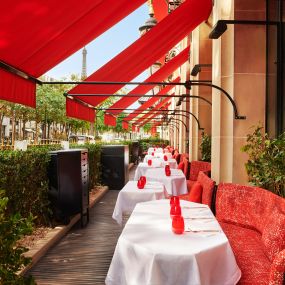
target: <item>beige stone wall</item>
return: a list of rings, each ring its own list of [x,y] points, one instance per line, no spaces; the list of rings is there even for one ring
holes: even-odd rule
[[[244,145],[247,134],[252,131],[250,127],[259,123],[263,124],[265,119],[265,66],[266,62],[265,43],[265,26],[235,25],[228,25],[228,30],[222,35],[220,39],[213,40],[213,83],[225,89],[232,97],[237,105],[239,114],[247,116],[247,120],[234,120],[233,109],[228,100],[217,91],[213,89],[212,96],[213,103],[212,120],[212,177],[218,182],[224,182],[247,183],[247,177],[244,166],[247,159],[246,155],[239,150]],[[243,19],[260,20],[265,18],[265,1],[261,0],[216,0],[213,12],[213,23],[220,19]]]

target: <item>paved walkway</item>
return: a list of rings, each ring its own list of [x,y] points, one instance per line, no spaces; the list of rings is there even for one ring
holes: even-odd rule
[[[96,204],[90,212],[90,221],[87,227],[82,229],[80,225],[76,225],[66,236],[41,259],[39,263],[34,266],[28,273],[34,276],[38,285],[63,285],[67,284],[78,285],[86,285],[91,284],[100,285],[105,284],[104,282],[113,254],[117,241],[122,229],[112,218],[113,211],[117,197],[119,191],[113,190],[109,190],[105,195],[100,202]],[[132,179],[134,172],[134,167],[130,173],[130,179]]]

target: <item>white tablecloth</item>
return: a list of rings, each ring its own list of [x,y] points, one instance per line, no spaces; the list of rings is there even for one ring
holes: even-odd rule
[[[167,176],[166,177],[164,168],[153,168],[155,169],[150,169],[146,171],[145,175],[147,180],[150,181],[156,181],[161,182],[164,184],[168,194],[173,195],[179,195],[188,193],[185,175],[183,174],[182,170],[176,169],[171,169],[171,176]]]
[[[153,155],[155,156],[149,155],[145,155],[143,163],[144,162],[146,162],[150,159],[154,160],[152,159],[157,159],[161,160],[160,156],[158,155]]]
[[[167,164],[169,164],[170,168],[175,169],[178,167],[177,162],[176,160],[171,158],[172,159],[168,159],[168,161],[164,161],[163,159],[162,163],[162,167],[163,167]]]
[[[138,181],[141,176],[145,176],[146,172],[148,169],[152,169],[161,167],[161,161],[157,160],[154,160],[152,165],[150,166],[148,166],[148,164],[143,162],[138,164],[138,165],[135,172],[134,180]]]
[[[173,158],[172,157],[171,153],[155,153],[156,157],[157,155],[158,157],[163,159],[165,155],[168,159],[169,159]]]
[[[111,264],[105,281],[107,285],[223,285],[232,285],[237,283],[241,276],[241,272],[236,263],[235,258],[227,238],[221,229],[218,223],[208,207],[201,208],[201,205],[181,200],[182,214],[190,219],[185,219],[186,223],[193,226],[197,231],[186,232],[181,235],[174,234],[171,229],[171,220],[169,214],[169,200],[160,200],[141,203],[137,204],[122,233],[118,240]],[[204,231],[198,231],[200,229]]]
[[[130,214],[133,210],[137,203],[146,201],[164,199],[167,193],[163,184],[156,182],[147,182],[144,189],[137,189],[137,181],[129,181],[119,193],[114,210],[112,217],[114,219],[121,225],[122,223],[122,218],[123,214]]]
[[[148,154],[151,154],[152,152],[157,153],[163,153],[163,149],[161,148],[154,148],[152,147],[148,149]]]
[[[167,164],[171,165],[170,166],[170,168],[176,169],[178,165],[177,166],[177,161],[175,159],[171,158],[166,161],[165,162],[162,156],[162,158],[157,156],[155,157],[150,155],[146,155],[143,162],[146,163],[147,163],[149,159],[151,159],[153,164],[157,167],[160,166],[164,167]]]

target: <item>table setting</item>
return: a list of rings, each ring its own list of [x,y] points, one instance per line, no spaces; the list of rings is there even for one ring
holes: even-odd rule
[[[170,169],[170,172],[168,176],[166,173],[165,168],[156,168],[154,169],[147,169],[145,173],[145,175],[148,181],[155,181],[163,183],[169,195],[180,195],[188,193],[185,175],[184,174],[182,170],[178,169]]]
[[[176,284],[191,285],[219,285],[236,284],[240,278],[241,274],[228,240],[208,206],[181,200],[174,203],[172,199],[159,200],[137,203],[118,241],[108,273],[105,281],[107,285],[130,285],[139,284],[172,285]],[[171,207],[180,208],[180,213],[174,213]]]

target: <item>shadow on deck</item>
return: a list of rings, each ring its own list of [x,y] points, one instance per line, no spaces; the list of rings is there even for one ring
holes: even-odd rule
[[[110,190],[106,194],[94,207],[90,212],[90,222],[86,228],[80,228],[80,223],[74,226],[71,231],[36,264],[28,273],[34,276],[37,284],[42,285],[85,284],[103,284],[113,255],[117,240],[121,232],[121,227],[112,219],[112,215],[118,192],[114,190]]]
[[[90,221],[86,228],[81,228],[79,223],[74,226],[69,233],[40,260],[27,274],[33,275],[38,285],[62,285],[66,284],[79,285],[86,285],[91,284],[100,285],[105,284],[105,280],[117,241],[122,229],[112,218],[113,211],[119,191],[113,190],[109,190],[105,195],[90,211]],[[131,169],[129,177],[131,181],[134,176],[135,167]]]

